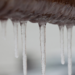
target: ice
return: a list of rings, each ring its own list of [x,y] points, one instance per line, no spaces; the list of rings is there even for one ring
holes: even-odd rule
[[[22,34],[21,32],[22,36],[22,41],[23,53],[23,71],[24,75],[27,75],[27,62],[26,49],[26,22],[21,21],[23,22],[21,22]]]
[[[68,55],[68,75],[72,75],[72,27],[74,26],[70,25],[67,25],[67,43]]]
[[[61,55],[61,64],[65,64],[65,60],[64,49],[64,25],[59,25],[60,35],[60,43]]]
[[[15,46],[15,57],[18,58],[18,22],[13,22],[14,34]]]
[[[42,62],[42,75],[45,75],[46,67],[46,23],[39,23],[40,31],[40,45],[41,53],[41,57],[42,59],[41,58]]]
[[[39,23],[39,34],[40,46],[40,52],[41,50],[41,25]]]

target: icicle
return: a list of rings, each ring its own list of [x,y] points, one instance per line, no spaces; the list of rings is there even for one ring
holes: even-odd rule
[[[60,43],[61,55],[61,64],[65,64],[65,60],[64,53],[64,25],[59,25],[60,35]]]
[[[7,20],[1,20],[1,24],[2,28],[3,38],[6,39],[6,28]]]
[[[41,50],[41,25],[39,23],[39,34],[40,46],[40,52]]]
[[[21,22],[22,34],[22,39],[23,51],[23,71],[24,75],[27,75],[27,62],[26,49],[26,22],[22,21]]]
[[[13,22],[14,32],[15,45],[15,57],[18,58],[18,23],[17,22]]]
[[[46,24],[44,23],[39,23],[40,31],[40,38],[41,46],[40,44],[41,48],[40,46],[41,50],[42,62],[42,75],[45,75],[46,63],[46,51],[45,53],[46,47]]]
[[[68,48],[67,46],[68,52],[68,75],[72,75],[72,25],[67,25],[67,40]]]
[[[21,31],[21,41],[22,39],[22,23],[20,21]]]

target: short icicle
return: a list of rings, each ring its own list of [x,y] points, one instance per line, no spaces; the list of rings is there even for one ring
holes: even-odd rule
[[[65,64],[65,60],[64,49],[64,25],[59,25],[60,35],[60,43],[61,55],[61,64]]]
[[[18,22],[13,22],[14,34],[15,46],[15,57],[18,58],[19,57],[18,54]]]
[[[39,23],[40,33],[40,45],[41,53],[41,57],[42,59],[41,58],[42,62],[42,75],[45,75],[46,67],[46,23]]]
[[[22,42],[23,52],[23,71],[24,75],[27,75],[27,62],[26,49],[26,23],[28,22],[21,21],[20,23],[22,30],[22,34],[21,32],[22,36],[21,34],[22,38]]]
[[[68,55],[68,75],[72,75],[72,29],[73,25],[67,25],[67,43]]]
[[[2,28],[3,38],[6,39],[6,28],[7,20],[2,20],[1,23]]]

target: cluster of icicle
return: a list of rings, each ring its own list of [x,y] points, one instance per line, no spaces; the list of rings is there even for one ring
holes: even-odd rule
[[[72,43],[72,29],[73,25],[66,25],[67,31],[67,44],[68,56],[68,75],[72,75],[72,45],[71,47]],[[59,25],[60,35],[60,42],[61,54],[61,63],[64,64],[65,64],[64,51],[64,25]]]
[[[46,49],[46,23],[40,23],[37,25],[39,25],[40,39],[40,46],[41,54],[42,68],[42,75],[45,75],[46,67],[46,51],[45,53]],[[20,23],[21,29],[22,38],[21,36],[22,40],[23,55],[23,71],[24,75],[27,75],[27,63],[26,48],[26,28],[27,22],[25,21],[21,21]],[[72,75],[72,50],[71,52],[72,45],[71,47],[72,43],[72,29],[73,25],[66,25],[67,31],[67,41],[68,55],[68,75]],[[65,64],[64,53],[64,25],[57,25],[59,26],[60,34],[60,39],[61,53],[61,63],[64,64]],[[17,22],[13,22],[14,33],[15,45],[15,57],[18,58],[18,23]],[[6,32],[6,21],[1,21],[3,30],[3,34],[5,38]]]

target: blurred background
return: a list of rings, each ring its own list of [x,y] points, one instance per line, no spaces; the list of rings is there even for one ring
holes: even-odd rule
[[[14,43],[14,39],[13,26],[11,21],[9,20],[8,20],[6,28],[6,39],[4,40],[2,32],[1,23],[0,24],[0,75],[23,75],[22,53],[22,49],[21,34],[21,28],[19,23],[18,27],[18,44],[19,58],[17,59],[15,58]],[[65,65],[63,65],[61,64],[60,51],[60,42],[59,29],[57,25],[52,25],[54,24],[47,23],[46,28],[46,75],[68,75],[67,60],[67,31],[65,26],[64,34],[64,38],[65,44],[64,43],[65,49]],[[40,47],[39,32],[39,28],[37,23],[32,23],[28,21],[27,24],[27,33],[26,31],[27,35],[26,42],[27,42],[26,46],[27,58],[28,74],[29,75],[41,75],[41,54]],[[75,51],[75,27],[73,27],[73,31],[72,35],[73,33],[72,42],[72,58],[73,68],[72,66],[73,75],[75,75],[75,61],[74,57],[75,59],[75,53],[74,55]]]

